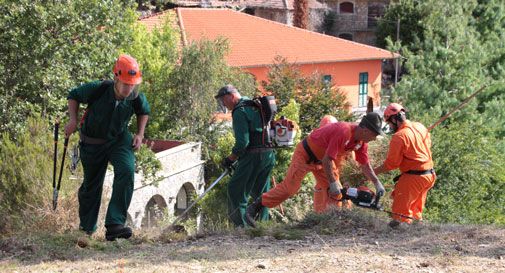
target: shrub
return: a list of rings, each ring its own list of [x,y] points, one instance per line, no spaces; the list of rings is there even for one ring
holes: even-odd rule
[[[64,168],[61,185],[58,212],[52,212],[52,183],[53,157],[54,151],[51,131],[44,120],[36,117],[27,119],[27,126],[15,135],[5,133],[1,135],[0,156],[0,215],[4,215],[0,225],[0,231],[8,231],[37,224],[38,221],[43,221],[44,215],[54,214],[55,219],[62,215],[76,215],[70,211],[68,206],[61,207],[61,204],[66,204],[66,199],[75,193],[76,185],[73,180],[68,179],[68,167]],[[59,147],[57,174],[59,174],[63,146],[60,140]],[[58,228],[68,228],[68,222],[58,222]],[[53,228],[56,223],[50,223]],[[70,161],[66,160],[66,167]]]
[[[433,189],[428,193],[426,217],[432,220],[443,222],[498,224],[505,225],[505,207],[503,206],[505,199],[505,160],[503,156],[496,148],[501,143],[491,136],[486,135],[493,129],[465,122],[453,124],[449,128],[439,127],[432,133],[433,143],[433,154],[437,175],[437,180]]]

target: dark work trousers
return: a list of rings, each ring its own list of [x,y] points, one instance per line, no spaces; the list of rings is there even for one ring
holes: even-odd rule
[[[80,228],[85,231],[94,232],[97,227],[97,220],[101,202],[103,183],[109,161],[114,168],[114,178],[112,188],[112,195],[108,207],[105,221],[105,225],[118,224],[122,224],[126,223],[127,213],[132,197],[134,182],[134,171],[135,159],[132,147],[132,137],[129,132],[125,132],[115,140],[102,144],[89,144],[81,143],[80,148],[81,161],[84,171],[84,180],[78,192],[79,206]]]
[[[236,226],[246,226],[245,217],[245,213],[248,203],[249,197],[255,200],[263,193],[270,189],[270,175],[275,163],[275,153],[271,150],[266,151],[256,152],[248,152],[238,159],[237,166],[228,184],[228,209],[229,217]],[[268,209],[264,208],[260,215],[259,220],[261,221],[268,220],[269,214]]]

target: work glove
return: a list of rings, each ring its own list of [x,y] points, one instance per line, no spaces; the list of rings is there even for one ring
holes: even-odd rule
[[[233,169],[233,167],[232,167],[235,161],[232,160],[227,157],[225,157],[221,162],[221,167],[226,170],[228,170],[229,173],[231,173]]]
[[[377,180],[377,182],[373,185],[375,185],[376,193],[376,195],[384,196],[385,192],[385,189],[381,182]]]
[[[331,197],[336,199],[340,199],[342,198],[341,189],[342,187],[340,183],[335,181],[334,181],[329,184],[329,188],[328,192],[330,196]]]

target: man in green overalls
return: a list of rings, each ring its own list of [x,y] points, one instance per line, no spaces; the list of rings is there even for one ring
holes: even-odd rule
[[[120,55],[113,68],[114,76],[114,81],[96,81],[87,83],[71,90],[68,96],[69,120],[65,127],[65,134],[68,138],[77,129],[79,103],[86,103],[88,107],[82,119],[79,130],[80,138],[80,152],[84,173],[84,180],[78,192],[80,225],[80,229],[90,235],[97,229],[97,221],[101,200],[103,182],[109,161],[114,169],[114,177],[111,197],[107,211],[105,222],[106,232],[106,239],[112,241],[118,238],[129,238],[132,234],[131,228],[124,226],[127,216],[127,211],[132,198],[134,182],[134,171],[135,159],[133,151],[139,148],[144,136],[144,131],[150,111],[148,103],[144,94],[139,94],[137,88],[142,79],[137,61],[129,55]],[[137,117],[137,132],[133,137],[128,130],[128,124],[134,112]]]
[[[275,156],[272,148],[266,147],[266,143],[268,143],[268,134],[264,133],[261,115],[259,108],[252,106],[246,106],[245,101],[250,100],[246,97],[241,97],[237,89],[231,85],[226,85],[220,89],[215,97],[221,106],[226,108],[232,111],[233,127],[235,143],[231,153],[228,157],[224,158],[221,164],[224,168],[229,169],[237,161],[233,175],[230,180],[228,186],[228,209],[229,217],[235,225],[241,227],[246,226],[245,217],[245,212],[250,195],[254,201],[257,198],[264,192],[268,191],[270,187],[270,175],[275,163]],[[265,208],[259,215],[259,220],[268,220],[268,210]]]

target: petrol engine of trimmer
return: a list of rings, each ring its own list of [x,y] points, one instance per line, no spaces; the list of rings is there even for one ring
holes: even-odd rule
[[[351,187],[342,189],[342,200],[350,200],[356,205],[362,207],[375,209],[380,210],[381,208],[379,201],[380,201],[381,196],[376,194],[366,186],[361,186],[356,188]]]

